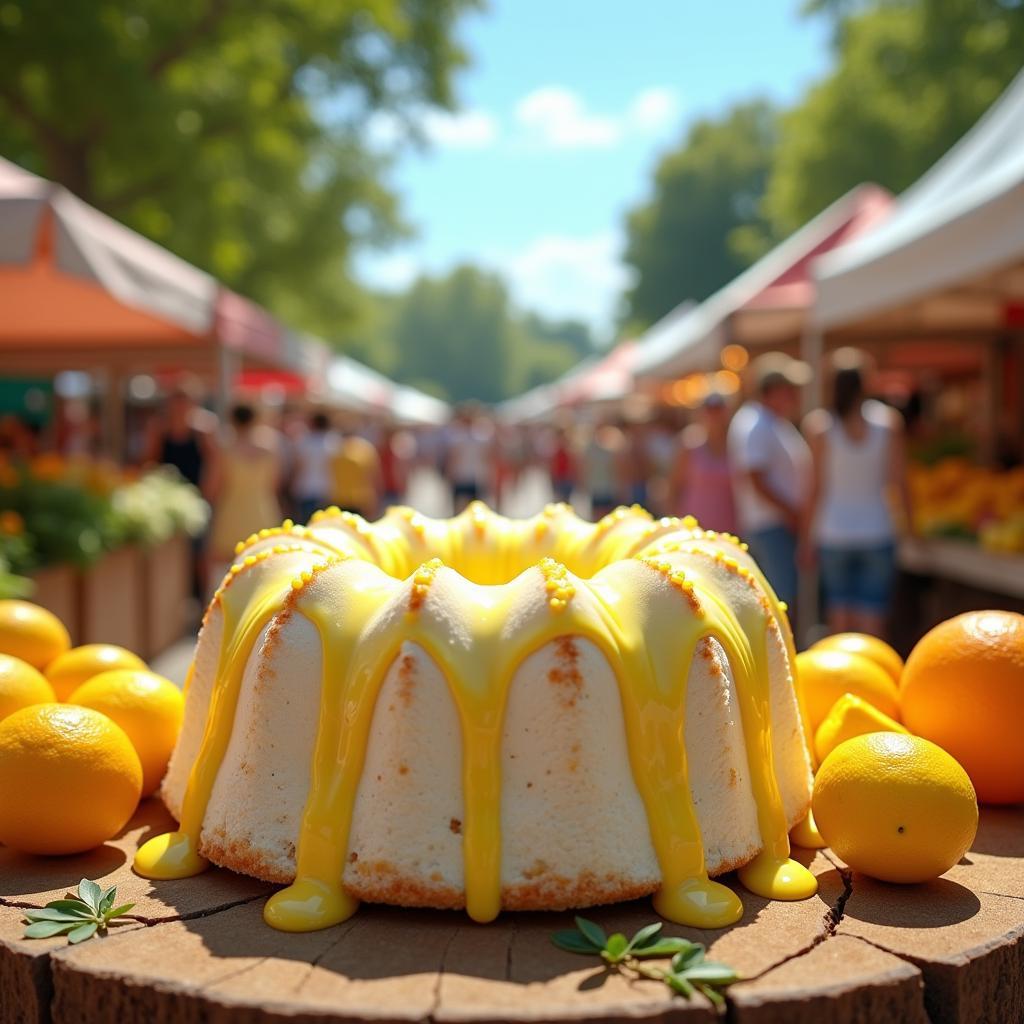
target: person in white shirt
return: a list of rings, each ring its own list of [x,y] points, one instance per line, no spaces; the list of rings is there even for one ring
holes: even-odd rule
[[[858,631],[882,637],[895,573],[895,529],[886,492],[901,497],[905,520],[911,522],[902,419],[894,409],[865,397],[866,356],[855,349],[840,349],[832,356],[832,407],[811,412],[805,423],[813,457],[812,485],[804,518],[800,563],[811,566],[816,559],[820,569],[827,624],[832,632]]]
[[[809,486],[811,457],[808,445],[793,422],[799,412],[801,386],[808,381],[809,367],[781,353],[770,353],[758,358],[752,366],[756,384],[755,398],[745,404],[733,418],[728,435],[728,452],[734,475],[736,512],[741,535],[779,598],[793,608],[798,594],[797,563],[798,532]]]
[[[494,470],[494,429],[492,423],[471,405],[459,409],[448,433],[445,474],[451,486],[453,510],[456,515],[473,501],[484,498]]]
[[[331,489],[331,460],[337,448],[338,438],[330,428],[330,421],[326,414],[318,411],[311,415],[307,431],[298,438],[294,445],[294,472],[292,484],[292,496],[296,504],[301,522],[307,522],[315,511],[326,506]]]

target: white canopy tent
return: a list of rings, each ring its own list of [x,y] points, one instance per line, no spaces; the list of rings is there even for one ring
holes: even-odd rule
[[[338,355],[331,360],[326,376],[326,388],[322,396],[325,401],[347,410],[389,419],[403,425],[418,426],[440,426],[450,418],[451,410],[448,404],[413,387],[396,383],[384,375],[347,356]]]
[[[821,330],[848,329],[874,333],[901,331],[997,331],[1007,326],[1007,306],[1024,303],[1024,75],[1022,71],[990,110],[935,166],[898,198],[893,215],[877,229],[823,257],[816,263],[817,295],[813,320]]]
[[[673,378],[691,372],[714,368],[721,348],[732,340],[748,340],[734,337],[737,319],[742,316],[745,322],[755,316],[777,322],[785,315],[785,332],[798,338],[803,317],[812,300],[810,290],[797,288],[809,274],[807,260],[847,238],[869,229],[888,209],[890,196],[876,185],[862,184],[844,195],[726,285],[697,306],[679,306],[648,330],[641,340],[634,371],[637,377]],[[777,301],[759,307],[758,300],[774,290],[788,297],[783,309]],[[768,340],[774,341],[777,331],[768,331]],[[778,286],[793,277],[785,289]]]

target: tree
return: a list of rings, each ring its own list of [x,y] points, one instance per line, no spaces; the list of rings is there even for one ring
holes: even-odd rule
[[[768,184],[764,209],[776,234],[786,235],[861,181],[875,181],[899,193],[933,165],[980,117],[1020,69],[1024,45],[1024,6],[1014,0],[881,0],[868,4],[851,0],[812,0],[808,9],[833,17],[835,25],[836,66],[782,121],[778,154]]]
[[[680,147],[664,156],[656,168],[652,198],[628,214],[625,260],[636,272],[635,284],[626,292],[624,318],[631,331],[649,325],[686,299],[702,300],[738,274],[750,261],[749,227],[761,225],[760,203],[776,146],[776,112],[766,101],[757,100],[734,107],[723,118],[699,120],[690,129]],[[733,234],[740,228],[749,229],[742,234]]]
[[[454,401],[473,399],[496,402],[558,377],[594,350],[587,325],[574,321],[552,322],[533,312],[519,313],[510,303],[506,287],[498,276],[471,266],[461,266],[440,277],[421,277],[402,294],[368,294],[364,299],[361,318],[344,339],[345,350],[389,376]]]
[[[395,200],[382,182],[384,163],[364,142],[366,121],[372,112],[387,110],[411,122],[425,105],[451,105],[451,73],[465,60],[451,33],[456,19],[474,0],[174,0],[97,0],[93,3],[68,3],[63,0],[6,0],[0,7],[0,151],[20,164],[66,185],[71,191],[267,306],[295,326],[333,335],[351,311],[354,294],[346,274],[352,247],[391,236],[399,226]]]

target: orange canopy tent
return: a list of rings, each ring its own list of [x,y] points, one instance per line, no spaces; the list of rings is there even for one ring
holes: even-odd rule
[[[170,371],[198,373],[214,385],[221,404],[225,404],[235,377],[242,368],[302,370],[303,356],[281,325],[262,308],[218,284],[214,278],[76,198],[65,189],[0,158],[0,356],[0,373],[10,376],[76,370],[92,371],[106,381],[108,425],[113,446],[118,447],[123,429],[121,391],[124,378],[137,373],[155,373],[165,378]]]

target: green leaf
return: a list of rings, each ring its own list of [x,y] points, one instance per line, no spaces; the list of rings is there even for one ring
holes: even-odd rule
[[[88,940],[96,934],[99,926],[97,922],[93,921],[80,925],[68,933],[68,943],[75,944]]]
[[[47,921],[38,921],[27,926],[24,933],[24,937],[30,939],[38,939],[50,937],[68,932],[80,926],[73,922]]]
[[[682,974],[666,973],[664,977],[665,983],[677,993],[687,998],[691,997],[694,991],[693,987]]]
[[[99,903],[99,912],[102,916],[107,913],[113,905],[116,897],[116,886],[112,886],[102,893]]]
[[[95,912],[85,903],[77,899],[62,899],[49,902],[45,908],[56,910],[80,917],[84,917],[91,918]]]
[[[629,951],[629,943],[626,937],[623,933],[614,933],[607,940],[602,955],[605,960],[611,963],[617,963],[621,961]]]
[[[703,961],[705,954],[705,949],[701,944],[695,943],[691,943],[688,948],[680,951],[673,957],[672,964],[673,971],[680,971],[684,970],[690,966],[698,964]]]
[[[631,951],[635,957],[668,957],[686,950],[693,944],[686,939],[674,937],[662,937],[648,945]]]
[[[722,995],[714,988],[708,984],[698,983],[696,987],[717,1007],[724,1006],[725,1001]]]
[[[654,942],[655,938],[661,930],[663,926],[662,922],[655,922],[638,930],[634,935],[630,942],[630,950],[641,948]]]
[[[596,923],[579,916],[575,916],[575,922],[578,929],[598,950],[605,949],[607,942],[607,937],[602,929]]]
[[[597,955],[601,950],[596,947],[584,936],[575,930],[565,930],[554,933],[551,938],[552,943],[557,947],[568,952],[584,955]]]
[[[95,912],[99,913],[99,907],[103,892],[97,883],[88,879],[82,879],[79,884],[78,889],[78,896]]]
[[[734,969],[724,964],[709,961],[700,963],[686,969],[684,973],[689,980],[703,982],[716,985],[728,985],[738,980],[738,976]]]
[[[82,923],[83,917],[80,915],[69,913],[62,910],[47,908],[37,910],[26,911],[24,916],[29,922],[42,921],[63,921],[67,923]]]
[[[108,921],[122,916],[134,908],[135,904],[133,903],[128,903],[112,909],[106,912],[105,917]]]

